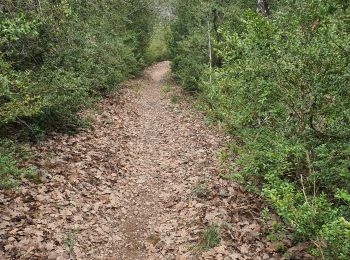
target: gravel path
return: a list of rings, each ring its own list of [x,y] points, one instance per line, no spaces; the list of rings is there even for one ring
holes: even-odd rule
[[[92,127],[73,136],[56,136],[32,148],[40,155],[35,163],[43,174],[41,185],[27,183],[17,191],[1,194],[0,259],[141,259],[281,259],[276,252],[276,245],[266,240],[264,233],[266,228],[259,218],[263,205],[254,195],[245,193],[239,185],[219,178],[220,168],[218,153],[228,139],[222,133],[206,125],[202,116],[185,102],[176,86],[168,94],[164,88],[166,77],[170,69],[169,62],[163,62],[148,68],[140,78],[130,81],[124,89],[100,103],[100,112],[95,113],[96,121]],[[171,95],[179,95],[179,103],[171,102]],[[204,246],[209,243],[214,243],[212,249]],[[208,240],[208,233],[213,236]]]

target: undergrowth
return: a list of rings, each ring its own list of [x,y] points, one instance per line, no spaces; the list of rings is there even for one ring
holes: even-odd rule
[[[22,1],[14,0],[0,3],[0,188],[10,188],[19,184],[22,177],[30,175],[31,170],[21,166],[22,156],[15,148],[19,143],[32,142],[42,138],[50,132],[76,133],[80,128],[88,125],[90,120],[78,113],[84,109],[92,108],[94,103],[109,93],[119,88],[123,81],[140,73],[147,64],[166,57],[166,26],[156,19],[158,15],[149,1],[142,0],[128,1],[118,0],[114,1],[104,0],[100,1],[67,0],[63,1],[37,0]]]
[[[217,225],[213,225],[211,226],[210,226],[206,229],[203,232],[200,238],[200,242],[199,245],[200,249],[204,250],[208,250],[212,248],[213,248],[219,244],[221,239],[220,236],[220,229]]]
[[[4,189],[15,188],[20,182],[21,178],[28,178],[38,182],[38,173],[34,167],[21,166],[21,161],[28,160],[33,155],[26,147],[20,146],[9,140],[0,140],[0,189]]]
[[[197,0],[177,2],[175,12],[177,17],[171,26],[172,34],[169,43],[174,78],[188,90],[197,92],[208,122],[218,123],[234,137],[230,150],[222,157],[232,156],[236,159],[231,164],[229,172],[222,174],[227,178],[235,178],[263,196],[292,230],[297,240],[310,242],[314,247],[311,251],[316,257],[328,259],[350,259],[350,167],[350,138],[349,38],[349,4],[345,1],[288,1],[270,1],[270,16],[264,16],[256,12],[256,7],[253,2],[241,1],[230,2]]]

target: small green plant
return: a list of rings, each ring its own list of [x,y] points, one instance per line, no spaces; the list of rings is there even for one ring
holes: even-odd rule
[[[281,243],[283,242],[278,242],[277,244],[277,248],[276,248],[278,252],[282,252],[281,253],[285,252],[287,248],[286,248],[285,244]]]
[[[81,118],[79,127],[82,128],[87,128],[93,124],[95,121],[96,123],[96,119],[92,114],[88,114],[86,115],[85,115]]]
[[[205,198],[210,194],[210,190],[209,190],[207,182],[204,180],[199,180],[195,185],[193,189],[193,194],[198,197],[201,198]]]
[[[21,171],[17,164],[16,160],[10,155],[6,154],[0,154],[0,188],[3,189],[7,189],[16,187],[19,183],[19,178],[22,172]]]
[[[36,167],[32,166],[27,168],[27,172],[25,173],[24,177],[29,179],[35,183],[37,183],[37,184],[42,182],[41,176],[42,176]]]
[[[269,208],[265,207],[262,211],[262,217],[264,222],[266,223],[270,218],[270,212]]]
[[[178,97],[176,94],[173,94],[172,96],[171,94],[170,101],[172,104],[177,104],[179,99],[179,95]]]
[[[272,221],[272,226],[269,233],[267,235],[267,239],[268,239],[273,242],[276,242],[276,249],[280,252],[284,252],[286,251],[286,247],[284,243],[282,242],[286,237],[287,233],[285,228],[282,223],[276,221]],[[262,213],[263,219],[266,223],[270,218],[269,210],[266,208],[265,208]]]
[[[75,241],[78,230],[74,229],[71,229],[66,232],[65,237],[63,242],[66,248],[71,251],[73,248],[75,244]]]
[[[133,85],[133,89],[138,93],[140,92],[142,88],[142,84],[139,82],[138,82]]]
[[[169,93],[171,90],[171,85],[168,83],[167,83],[163,86],[163,90],[165,93]]]
[[[203,250],[208,250],[216,246],[220,243],[220,230],[219,226],[215,225],[211,225],[213,226],[209,226],[202,234],[200,240],[200,248]]]
[[[230,152],[226,149],[221,149],[219,152],[219,157],[222,164],[223,164],[228,160],[230,156]]]
[[[14,188],[19,185],[21,177],[26,177],[31,179],[35,181],[39,181],[38,173],[35,168],[31,167],[21,167],[18,162],[17,157],[21,157],[23,159],[28,159],[31,155],[25,147],[19,148],[12,142],[8,140],[0,140],[0,189],[9,189]]]

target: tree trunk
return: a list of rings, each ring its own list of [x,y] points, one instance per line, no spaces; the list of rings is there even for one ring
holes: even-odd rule
[[[210,75],[210,83],[212,83],[212,51],[211,34],[210,22],[208,19],[208,39],[209,47],[208,45],[209,49],[209,65],[210,73],[209,71]]]
[[[269,7],[268,5],[268,1],[266,0],[257,0],[257,11],[262,14],[262,15],[266,17],[270,15]]]

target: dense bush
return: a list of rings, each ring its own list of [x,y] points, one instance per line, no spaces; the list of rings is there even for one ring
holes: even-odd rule
[[[208,22],[206,17],[208,8],[201,5],[201,0],[192,1],[186,0],[188,1],[178,1],[176,11],[176,20],[171,25],[172,34],[169,40],[169,45],[172,61],[172,71],[175,79],[188,90],[196,90],[200,84],[201,80],[205,73],[205,69],[209,61],[208,58],[208,49],[207,34],[208,28],[204,25]]]
[[[265,17],[257,13],[255,9],[242,1],[226,6],[221,12],[220,29],[215,30],[215,8],[224,6],[223,2],[211,1],[212,5],[202,11],[212,15],[193,14],[202,22],[193,25],[181,4],[178,8],[179,15],[173,26],[174,41],[171,42],[175,77],[185,78],[194,74],[194,84],[188,80],[181,80],[186,84],[191,84],[201,91],[200,96],[206,103],[208,112],[212,117],[224,123],[229,131],[234,134],[239,145],[236,151],[238,156],[236,163],[241,170],[233,174],[261,188],[262,193],[274,206],[276,210],[295,231],[296,238],[311,240],[322,252],[327,259],[350,259],[350,212],[349,208],[350,190],[350,86],[349,48],[350,34],[349,20],[350,14],[347,1],[293,1],[271,1],[270,7],[271,17]],[[217,39],[214,43],[214,52],[220,61],[217,65],[210,82],[206,76],[209,72],[207,54],[199,51],[206,45],[208,49],[205,19],[212,23],[211,36]],[[203,4],[197,3],[194,8],[203,8]],[[189,24],[186,32],[183,24]]]
[[[24,1],[16,0],[5,0],[0,3],[0,138],[13,136],[20,137],[36,137],[52,129],[75,129],[81,122],[75,113],[96,98],[107,93],[118,86],[123,80],[139,72],[145,66],[145,58],[153,28],[153,13],[151,3],[145,0],[126,1],[120,0],[95,0],[91,1],[79,0],[43,0],[39,1],[35,0]],[[16,170],[16,161],[13,156],[4,145],[0,144],[0,186],[12,186],[1,184],[6,176],[20,175],[20,170]],[[8,181],[14,183],[9,177]]]
[[[165,19],[163,17],[159,17],[161,18],[158,18],[151,37],[150,40],[145,59],[147,63],[148,64],[156,62],[168,60],[169,58],[169,49],[167,44],[168,38],[170,34],[169,22]]]
[[[126,78],[138,72],[144,64],[144,58],[152,29],[151,9],[147,1],[112,1],[108,0],[98,1],[36,1],[6,1],[1,5],[0,16],[0,67],[1,71],[0,122],[2,127],[14,123],[35,119],[44,119],[46,126],[48,118],[55,122],[59,119],[65,120],[79,110],[88,96],[104,94],[115,87]]]

